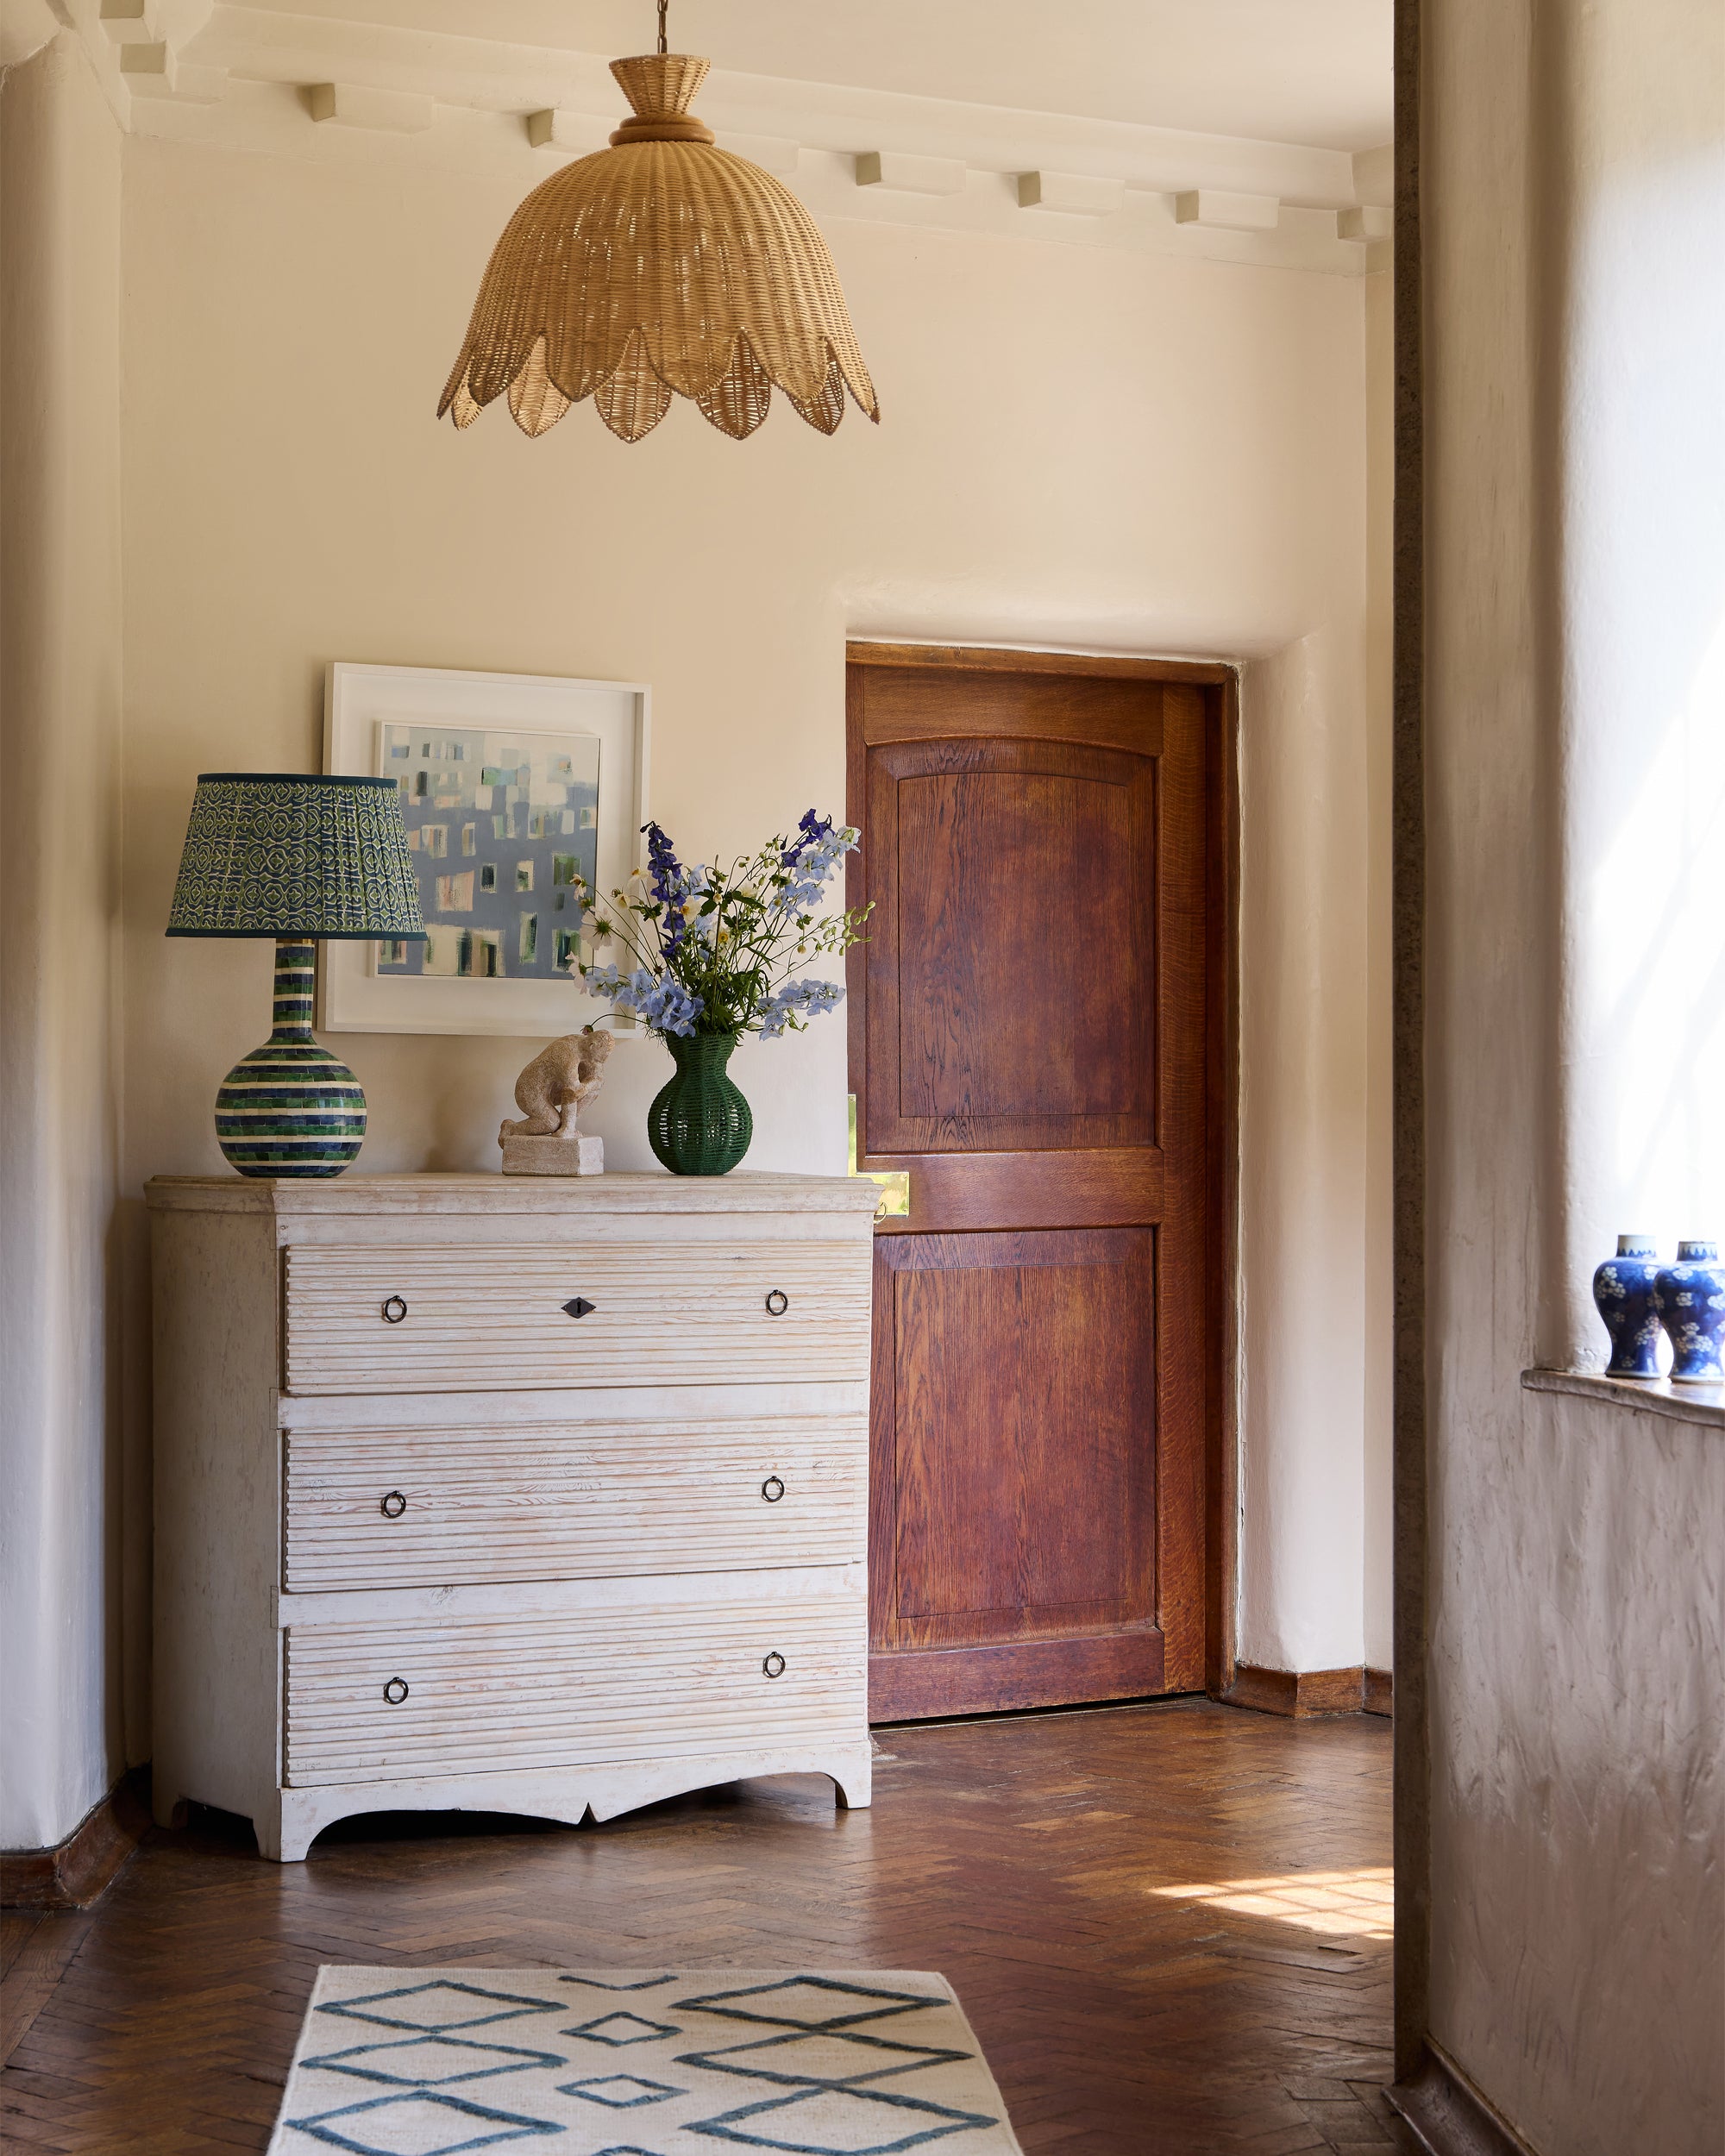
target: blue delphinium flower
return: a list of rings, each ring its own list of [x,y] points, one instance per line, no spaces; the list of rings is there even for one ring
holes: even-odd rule
[[[805,812],[793,841],[781,854],[781,865],[790,872],[791,881],[784,896],[788,906],[799,913],[811,912],[823,902],[827,882],[845,853],[856,848],[856,833],[846,828],[835,828],[832,818],[818,818],[812,810]]]
[[[654,896],[662,902],[669,902],[682,894],[683,871],[668,837],[656,822],[650,821],[641,829],[648,839],[649,874]]]
[[[761,1037],[767,1039],[780,1037],[787,1028],[836,1008],[845,993],[840,984],[828,981],[802,980],[787,983],[775,991],[763,1007],[760,1026]]]
[[[664,909],[661,922],[661,943],[667,957],[674,956],[688,927],[681,906],[688,887],[688,877],[676,856],[670,840],[656,821],[641,827],[648,840],[648,875],[652,895]]]
[[[819,919],[831,877],[861,835],[810,809],[788,839],[781,837],[727,866],[680,862],[669,837],[656,822],[644,824],[648,862],[629,885],[604,899],[583,884],[581,934],[615,950],[617,962],[583,960],[577,952],[566,962],[592,994],[608,998],[617,1016],[632,1018],[662,1037],[758,1031],[768,1038],[802,1029],[810,1018],[834,1008],[844,994],[837,983],[783,980],[785,973],[859,941],[869,908]]]
[[[589,993],[611,997],[614,1010],[661,1031],[686,1037],[695,1031],[695,1023],[705,1006],[702,999],[693,996],[672,977],[659,978],[643,966],[624,977],[614,963],[587,966],[581,977]]]
[[[811,808],[805,812],[800,821],[798,831],[781,856],[781,864],[787,868],[795,868],[806,848],[826,838],[833,830],[833,820],[830,818],[820,819]]]

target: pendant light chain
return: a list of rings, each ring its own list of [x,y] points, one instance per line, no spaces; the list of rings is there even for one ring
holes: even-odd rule
[[[658,0],[657,9],[658,21],[658,35],[657,50],[660,54],[666,54],[668,51],[667,23],[668,0]]]

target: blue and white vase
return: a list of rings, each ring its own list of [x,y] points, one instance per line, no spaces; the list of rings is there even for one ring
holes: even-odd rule
[[[1615,1257],[1599,1265],[1593,1278],[1593,1297],[1613,1346],[1606,1376],[1634,1380],[1654,1380],[1659,1376],[1657,1357],[1660,1325],[1656,1294],[1660,1269],[1653,1239],[1641,1236],[1619,1235]]]
[[[1725,1380],[1725,1362],[1722,1362],[1722,1345],[1725,1344],[1725,1271],[1719,1264],[1716,1244],[1709,1241],[1680,1241],[1676,1263],[1659,1274],[1654,1294],[1659,1318],[1672,1343],[1674,1358],[1670,1375],[1672,1382],[1718,1383]]]
[[[1717,1242],[1679,1242],[1676,1265],[1665,1268],[1654,1289],[1654,1301],[1659,1307],[1659,1320],[1672,1337],[1672,1383],[1676,1384],[1719,1384],[1725,1382],[1725,1361],[1721,1361],[1721,1348],[1725,1348],[1725,1268],[1721,1268]]]

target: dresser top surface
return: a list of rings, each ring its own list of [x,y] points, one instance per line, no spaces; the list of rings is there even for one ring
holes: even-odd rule
[[[326,1179],[245,1178],[239,1175],[156,1176],[146,1184],[147,1201],[153,1210],[301,1216],[466,1214],[568,1215],[583,1213],[699,1214],[746,1213],[874,1213],[880,1193],[869,1179],[737,1171],[722,1177],[678,1177],[665,1172],[609,1172],[592,1177],[505,1176],[498,1173],[350,1174]]]

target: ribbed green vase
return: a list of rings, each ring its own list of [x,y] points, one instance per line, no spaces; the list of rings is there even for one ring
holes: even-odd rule
[[[231,1069],[216,1095],[216,1127],[222,1150],[231,1166],[246,1177],[324,1178],[339,1174],[356,1158],[366,1134],[367,1112],[363,1090],[351,1069],[315,1040],[311,1029],[315,951],[311,942],[278,941],[272,1033],[269,1042],[247,1056]]]
[[[738,1041],[737,1033],[663,1037],[676,1065],[675,1074],[654,1100],[648,1112],[648,1135],[655,1156],[671,1173],[689,1175],[721,1175],[736,1167],[747,1152],[753,1135],[752,1113],[746,1098],[726,1074],[726,1064]]]

